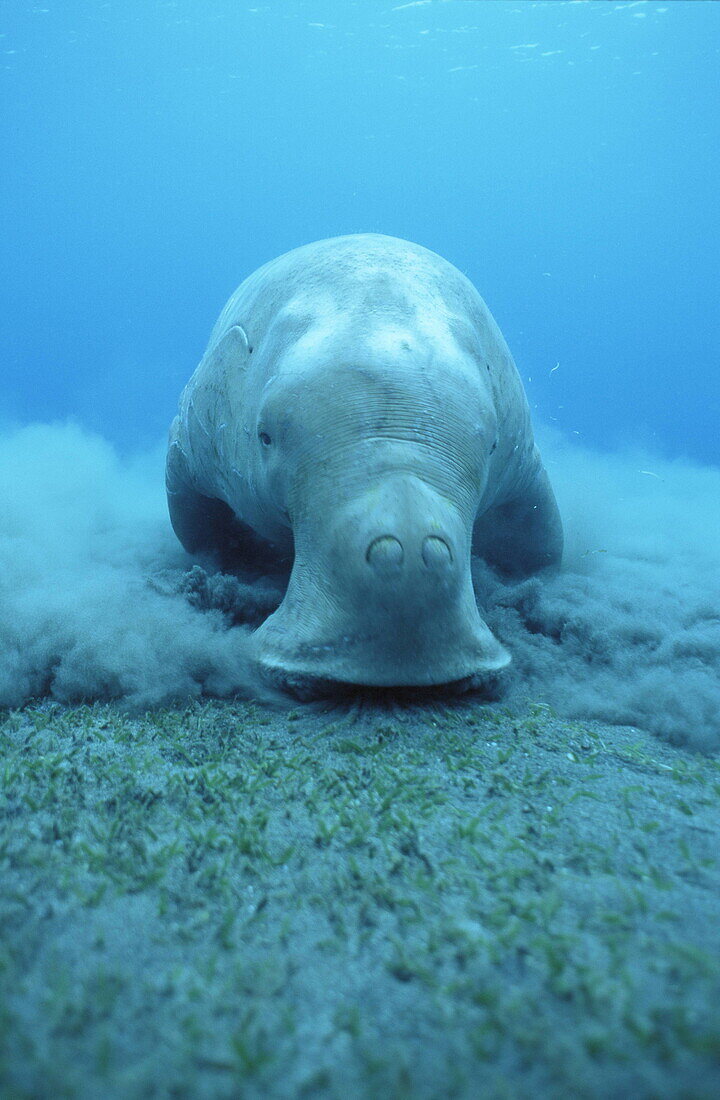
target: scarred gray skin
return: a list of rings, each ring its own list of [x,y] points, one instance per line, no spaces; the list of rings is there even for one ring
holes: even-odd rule
[[[479,615],[471,581],[471,549],[507,575],[524,575],[560,563],[563,533],[555,500],[533,438],[528,406],[519,375],[498,327],[472,284],[446,260],[416,244],[377,234],[362,234],[324,240],[298,248],[261,267],[238,288],[221,313],[204,356],[181,396],[179,412],[171,427],[167,464],[169,514],[179,539],[190,553],[214,552],[222,563],[273,569],[284,559],[293,564],[283,604],[253,634],[257,661],[270,677],[286,684],[333,681],[366,685],[434,685],[494,674],[511,660]]]

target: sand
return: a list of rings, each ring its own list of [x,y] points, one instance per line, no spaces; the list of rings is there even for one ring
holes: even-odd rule
[[[635,728],[563,720],[531,700],[488,704],[471,697],[413,703],[368,698],[278,710],[260,703],[208,702],[132,715],[108,705],[31,704],[0,717],[0,1094],[4,1097],[715,1097],[720,1094],[720,769],[718,757],[675,748]]]

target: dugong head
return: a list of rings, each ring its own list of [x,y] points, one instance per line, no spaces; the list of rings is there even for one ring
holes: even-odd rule
[[[283,604],[257,630],[253,638],[259,664],[270,677],[291,686],[313,680],[377,686],[436,685],[497,672],[510,658],[480,617],[473,591],[470,567],[473,524],[486,486],[488,454],[496,437],[495,408],[476,363],[457,354],[436,359],[407,333],[389,333],[351,354],[298,344],[263,386],[255,403],[256,420],[245,429],[254,436],[250,475],[254,494],[277,523],[286,523],[292,531],[294,562]]]

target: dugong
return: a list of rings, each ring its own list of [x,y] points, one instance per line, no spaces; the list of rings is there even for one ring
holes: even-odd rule
[[[223,308],[202,359],[183,392],[169,438],[165,481],[171,522],[180,541],[191,554],[212,552],[221,563],[275,573],[284,560],[290,572],[283,603],[255,631],[250,644],[264,676],[290,690],[309,684],[424,686],[491,678],[511,660],[479,614],[471,578],[472,551],[505,575],[522,576],[559,564],[562,552],[562,527],[554,495],[534,441],[526,397],[510,352],[486,305],[470,281],[445,259],[417,244],[379,234],[357,234],[311,242],[265,264],[244,281]]]

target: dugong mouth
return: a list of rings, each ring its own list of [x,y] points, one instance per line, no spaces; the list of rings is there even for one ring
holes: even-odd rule
[[[507,665],[496,671],[478,674],[447,682],[418,685],[376,685],[332,679],[311,674],[293,673],[278,668],[262,667],[263,679],[273,688],[302,702],[324,699],[338,700],[360,698],[381,702],[390,700],[394,703],[421,703],[453,698],[471,692],[477,693],[486,701],[496,701],[502,697],[506,688]]]
[[[371,633],[336,633],[319,638],[298,638],[296,630],[286,629],[281,606],[253,635],[258,665],[262,675],[275,686],[300,698],[339,694],[361,688],[430,690],[444,687],[455,692],[476,688],[493,692],[500,676],[510,663],[510,655],[492,634],[475,609],[474,619],[425,625],[433,628],[424,636],[417,622],[411,630],[386,629]]]

